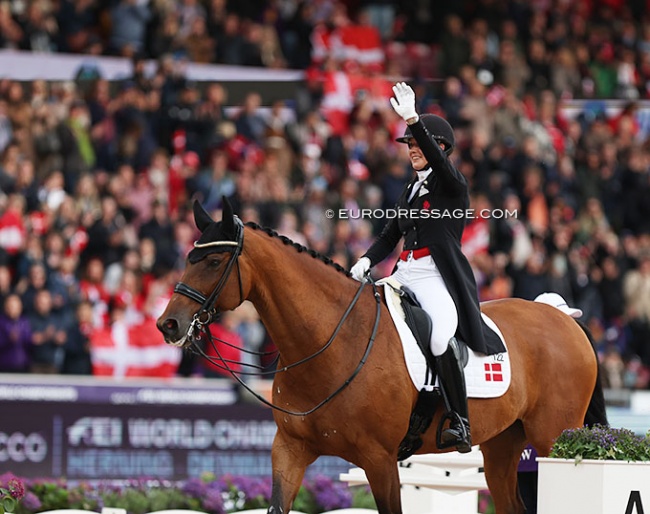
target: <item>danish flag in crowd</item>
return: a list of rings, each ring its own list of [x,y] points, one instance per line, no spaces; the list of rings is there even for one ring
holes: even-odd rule
[[[147,317],[140,323],[130,326],[123,321],[116,322],[109,326],[94,332],[91,336],[91,352],[93,367],[93,375],[98,376],[129,377],[174,377],[182,356],[180,349],[166,344],[163,339],[155,324],[155,319]]]

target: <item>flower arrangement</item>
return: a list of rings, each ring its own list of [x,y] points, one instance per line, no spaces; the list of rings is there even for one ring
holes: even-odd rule
[[[17,478],[11,474],[7,473],[0,476],[0,514],[10,513],[14,512],[19,502],[24,496],[25,492],[23,483]]]
[[[549,455],[550,458],[575,459],[576,463],[586,459],[600,460],[641,461],[650,461],[650,431],[644,436],[637,435],[629,429],[597,425],[576,429],[567,429],[556,439]]]
[[[189,479],[181,483],[142,479],[117,483],[109,481],[70,483],[63,479],[28,479],[21,481],[8,474],[0,477],[0,494],[9,499],[0,513],[33,514],[49,510],[64,509],[80,509],[98,512],[104,507],[123,508],[130,514],[139,514],[168,509],[183,509],[199,511],[211,514],[227,514],[244,510],[269,507],[271,495],[271,479],[225,475],[218,478],[212,475]],[[377,509],[368,487],[362,486],[351,488],[344,484],[322,476],[304,480],[292,509],[310,514],[318,514],[326,511],[351,507]]]

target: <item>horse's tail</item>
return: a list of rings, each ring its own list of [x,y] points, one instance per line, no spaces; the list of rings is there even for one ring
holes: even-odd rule
[[[597,376],[596,383],[584,420],[584,424],[588,426],[592,426],[597,424],[607,426],[609,423],[607,418],[606,407],[602,383],[602,378],[601,367],[598,358],[593,337],[588,327],[582,321],[575,320],[589,340],[596,356],[597,364]]]

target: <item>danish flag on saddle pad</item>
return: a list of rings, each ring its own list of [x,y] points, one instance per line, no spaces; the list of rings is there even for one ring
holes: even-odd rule
[[[499,382],[503,381],[503,372],[501,363],[484,363],[485,373],[485,380],[488,382]]]

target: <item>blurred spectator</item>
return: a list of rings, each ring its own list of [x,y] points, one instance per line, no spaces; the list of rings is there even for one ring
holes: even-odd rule
[[[55,18],[52,13],[47,11],[44,2],[34,1],[27,6],[26,13],[23,20],[23,38],[20,43],[21,50],[29,50],[43,53],[57,51],[57,41],[59,34],[59,27]]]
[[[384,41],[388,40],[392,37],[397,11],[397,3],[393,0],[363,0],[360,7],[368,17],[369,23],[376,27]]]
[[[111,264],[120,260],[125,250],[125,241],[124,237],[125,233],[126,221],[123,215],[118,211],[118,207],[116,199],[110,196],[106,196],[101,199],[101,211],[99,217],[88,229],[88,244],[84,251],[83,255],[85,260],[95,257],[100,258],[106,265]]]
[[[13,19],[11,9],[11,2],[7,1],[0,2],[0,48],[18,48],[24,36],[19,24]]]
[[[208,35],[205,17],[198,16],[192,19],[189,32],[184,40],[184,47],[187,51],[189,59],[193,62],[202,63],[210,63],[215,61],[215,42]]]
[[[641,360],[644,365],[650,365],[650,253],[644,253],[639,256],[639,268],[628,271],[623,278],[623,290],[627,315],[629,320],[629,326],[631,338],[631,349]]]
[[[207,358],[200,361],[201,372],[205,377],[212,378],[232,378],[231,372],[237,372],[242,371],[241,363],[242,359],[242,348],[244,348],[244,343],[240,335],[236,333],[237,327],[237,320],[236,316],[233,312],[227,311],[221,314],[219,322],[212,324],[210,328],[211,339],[203,339],[204,351]]]
[[[310,65],[312,53],[311,35],[313,30],[313,15],[314,7],[312,3],[307,0],[299,0],[297,4],[292,16],[289,17],[283,31],[279,34],[280,42],[283,52],[287,59],[287,63],[290,68],[305,69]]]
[[[25,217],[25,201],[22,196],[15,194],[11,194],[6,200],[6,204],[0,207],[0,247],[11,257],[16,257],[25,244],[27,234],[27,230],[24,223]]]
[[[244,65],[248,63],[249,59],[248,53],[249,47],[242,33],[241,21],[238,15],[234,13],[228,13],[223,22],[222,30],[217,33],[216,38],[216,63],[232,65]]]
[[[111,296],[104,286],[105,267],[102,261],[99,257],[93,257],[81,268],[81,276],[79,286],[82,301],[87,301],[91,304],[93,312],[93,327],[98,328],[103,327],[107,320],[108,314],[108,308]]]
[[[7,115],[7,103],[4,99],[0,99],[0,155],[2,154],[12,140],[13,134],[12,122]],[[2,184],[0,181],[0,187]]]
[[[196,21],[199,20],[205,21],[206,15],[205,7],[197,0],[179,0],[177,3],[176,11],[179,21],[179,36],[185,39],[194,31]]]
[[[47,271],[44,261],[34,261],[29,266],[26,275],[22,277],[16,286],[15,291],[20,294],[23,305],[23,310],[29,317],[36,311],[36,298],[38,292],[47,288]]]
[[[153,57],[160,58],[175,52],[182,48],[182,40],[179,35],[179,20],[177,14],[171,10],[159,14],[160,18],[153,26],[152,33],[150,36],[149,51]]]
[[[60,50],[65,52],[78,53],[82,53],[83,49],[89,44],[91,36],[97,21],[95,17],[95,0],[63,0],[58,11],[57,20],[60,36]]]
[[[260,369],[263,364],[260,358],[263,346],[266,340],[266,333],[258,314],[251,302],[246,301],[233,312],[235,329],[242,341],[241,364],[242,370],[247,374],[242,376],[243,382],[250,382],[251,378],[260,374]]]
[[[3,310],[0,316],[0,372],[11,373],[22,373],[30,370],[30,355],[32,340],[32,325],[22,311],[22,302],[18,294],[10,294],[3,299]]]
[[[260,113],[259,109],[262,103],[262,99],[260,94],[255,92],[251,92],[246,95],[239,112],[234,119],[237,131],[237,133],[245,138],[262,146],[264,137],[266,133],[267,127],[266,122]]]
[[[65,355],[64,347],[68,339],[67,327],[60,316],[56,315],[52,309],[52,294],[46,289],[40,289],[35,293],[33,312],[27,317],[32,331],[32,348],[30,369],[32,373],[39,373],[52,374],[61,372]]]
[[[64,347],[64,356],[61,373],[65,374],[80,375],[90,375],[92,371],[90,352],[90,335],[93,330],[93,309],[90,302],[85,301],[78,304],[76,311],[76,321],[69,326],[67,336],[67,340]]]
[[[0,305],[4,305],[4,301],[9,295],[13,294],[12,273],[12,269],[8,266],[6,262],[2,262],[2,257],[0,254]]]
[[[23,84],[17,81],[11,81],[6,94],[7,104],[7,115],[12,124],[12,132],[13,142],[18,145],[20,158],[33,157],[33,142],[31,132],[31,126],[33,114],[33,110],[30,104],[26,99],[25,90]]]
[[[174,227],[169,218],[166,204],[159,201],[155,201],[152,205],[152,217],[140,227],[139,236],[141,240],[149,239],[155,242],[156,256],[156,261],[169,267],[173,267],[176,261],[177,256],[174,250],[175,243],[174,234]]]
[[[142,51],[144,47],[147,24],[151,16],[150,7],[145,3],[139,2],[136,0],[119,0],[116,6],[112,9],[110,18],[111,24],[110,47],[117,54],[130,57],[137,53]]]
[[[221,149],[213,152],[209,162],[209,166],[202,171],[196,178],[196,190],[200,194],[201,202],[208,211],[214,210],[222,206],[222,196],[229,197],[235,193],[235,183],[233,179],[233,172],[229,169],[227,155]]]

